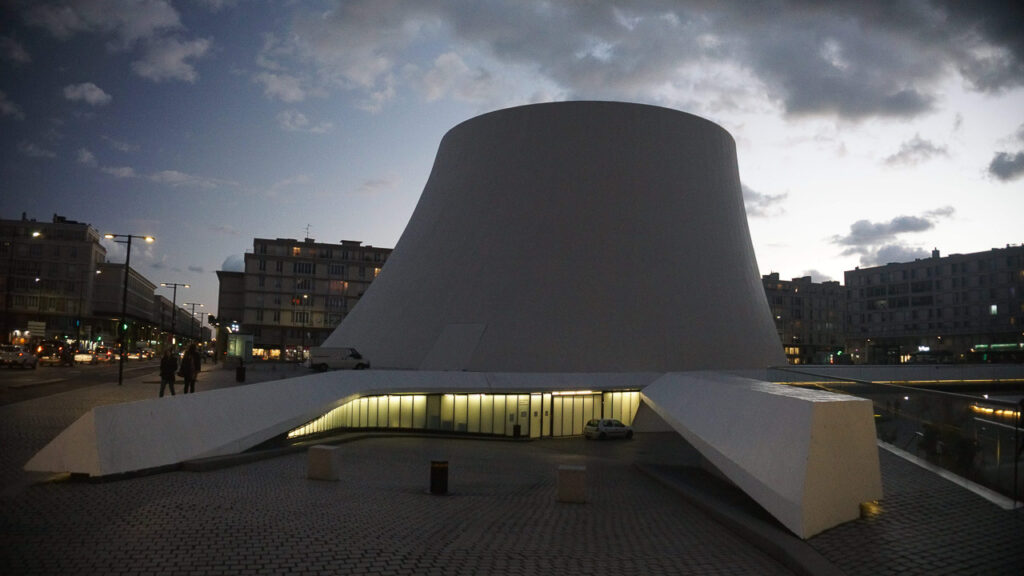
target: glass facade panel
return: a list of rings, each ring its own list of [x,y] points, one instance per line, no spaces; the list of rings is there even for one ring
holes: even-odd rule
[[[480,432],[488,434],[493,433],[493,420],[494,400],[492,395],[482,395],[480,401]]]
[[[441,409],[442,397],[437,395],[431,395],[427,397],[427,429],[434,430],[441,430]]]
[[[595,396],[591,395],[583,397],[584,409],[584,424],[591,419],[601,417],[600,406],[600,402],[595,402]]]
[[[542,398],[541,394],[531,394],[530,399],[530,421],[529,434],[530,438],[539,438],[541,435],[541,430]]]
[[[617,418],[627,424],[632,423],[640,402],[639,391],[612,392],[579,394],[568,393],[502,394],[450,394],[384,395],[359,398],[334,409],[287,434],[289,438],[325,433],[346,428],[361,429],[423,429],[513,436],[515,425],[519,425],[521,435],[532,437],[581,435],[586,422],[593,418]]]
[[[393,396],[387,396],[388,406],[388,428],[401,428],[400,411],[400,404],[399,397]]]
[[[447,394],[442,396],[441,401],[441,424],[440,429],[443,430],[450,431],[454,429],[453,425],[454,415],[454,395]]]
[[[378,411],[378,397],[374,396],[367,399],[368,401],[367,427],[374,428],[378,427],[378,421],[377,417]]]
[[[573,425],[572,430],[574,435],[582,435],[585,422],[583,418],[584,412],[584,397],[573,397]]]
[[[414,395],[413,412],[413,429],[423,429],[426,427],[427,417],[427,397],[424,395]]]
[[[562,422],[561,418],[563,399],[561,396],[553,396],[551,403],[551,415],[550,417],[551,435],[557,437],[562,435]]]
[[[399,427],[404,428],[414,428],[413,423],[413,410],[414,400],[413,396],[407,395],[403,396],[400,396],[400,422]]]
[[[380,396],[378,400],[377,427],[382,428],[386,428],[388,424],[388,419],[387,406],[388,408],[387,396]]]
[[[467,431],[471,433],[477,433],[481,432],[480,426],[481,396],[477,394],[468,395],[468,418]]]
[[[506,428],[506,418],[505,414],[506,410],[506,399],[505,395],[493,395],[493,433],[497,435],[504,435]]]
[[[454,430],[457,432],[467,432],[468,414],[468,399],[466,395],[455,395],[454,420]]]
[[[358,401],[359,408],[358,409],[358,421],[353,423],[355,427],[364,428],[369,427],[368,418],[369,398],[360,398]]]

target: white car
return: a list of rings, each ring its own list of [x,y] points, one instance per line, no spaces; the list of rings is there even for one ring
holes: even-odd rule
[[[0,349],[0,363],[11,367],[28,368],[35,369],[38,364],[38,357],[27,348],[23,346],[11,345],[3,345]]]
[[[633,436],[633,431],[631,427],[616,419],[592,419],[585,424],[584,431],[585,438],[590,439],[625,438],[630,440]]]
[[[313,347],[310,349],[309,368],[319,371],[325,371],[329,369],[349,369],[360,370],[369,368],[370,364],[356,349],[347,347]]]

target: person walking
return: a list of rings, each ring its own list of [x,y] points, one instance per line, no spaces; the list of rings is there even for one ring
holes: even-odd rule
[[[160,366],[160,370],[161,384],[159,396],[164,397],[165,388],[169,387],[170,395],[175,395],[174,384],[175,378],[175,374],[178,368],[178,364],[177,357],[172,347],[168,347],[165,351],[161,359]]]
[[[201,360],[195,344],[193,343],[188,348],[183,356],[180,370],[184,380],[184,385],[185,393],[195,393],[195,384],[199,373],[201,369]]]

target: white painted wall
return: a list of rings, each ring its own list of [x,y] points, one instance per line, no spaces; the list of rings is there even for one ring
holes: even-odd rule
[[[702,118],[660,107],[613,102],[570,102],[524,106],[485,114],[456,126],[442,139],[431,174],[413,216],[378,279],[324,345],[355,347],[378,368],[564,372],[570,371],[621,372],[764,367],[785,362],[768,309],[748,231],[733,140],[724,129]]]
[[[859,517],[860,503],[882,498],[881,478],[871,401],[853,397],[787,386],[712,372],[668,373],[642,391],[644,401],[689,442],[715,467],[795,534],[806,539],[826,529]]]

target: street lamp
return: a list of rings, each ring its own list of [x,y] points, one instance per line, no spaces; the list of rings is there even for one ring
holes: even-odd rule
[[[205,305],[201,303],[187,303],[183,303],[183,307],[186,306],[191,306],[191,312],[192,320],[190,323],[190,339],[194,340],[194,330],[195,326],[194,322],[195,310],[196,307],[202,307]]]
[[[126,307],[129,278],[129,270],[132,239],[138,238],[143,240],[147,243],[152,243],[156,240],[151,236],[143,236],[127,234],[118,234],[106,233],[104,238],[113,240],[118,243],[122,243],[126,244],[126,257],[124,267],[124,275],[122,301],[120,355],[118,381],[119,386],[123,384],[123,371],[126,352],[127,330],[127,322]],[[122,237],[125,240],[117,240]]]
[[[190,288],[190,285],[186,283],[161,283],[162,287],[173,287],[172,298],[172,316],[171,329],[172,339],[176,334],[176,291],[178,287]]]

